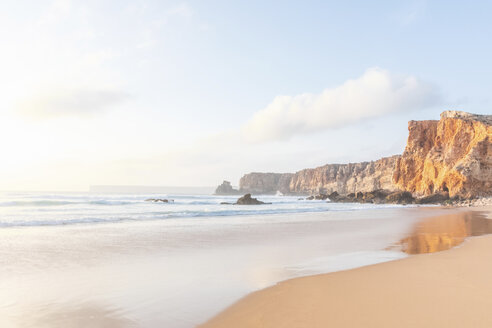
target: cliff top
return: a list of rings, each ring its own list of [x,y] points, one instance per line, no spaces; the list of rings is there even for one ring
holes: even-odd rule
[[[252,175],[250,176],[255,175],[283,175],[294,174],[292,173],[284,173],[268,172],[251,172],[244,175]]]
[[[451,111],[445,111],[441,113],[441,119],[448,118],[453,118],[467,120],[473,120],[482,122],[488,124],[492,124],[492,115],[484,115],[474,114],[466,112],[460,111],[453,111],[449,110]]]
[[[366,165],[371,163],[387,161],[390,161],[397,158],[401,156],[402,155],[396,154],[398,155],[393,155],[380,158],[381,159],[367,161],[357,162],[339,163],[335,163],[327,164],[313,168],[309,168],[300,170],[300,171],[309,170],[313,170],[327,167],[332,166],[345,166],[362,165]]]

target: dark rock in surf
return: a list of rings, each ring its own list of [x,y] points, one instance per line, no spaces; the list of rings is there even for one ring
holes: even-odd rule
[[[432,204],[443,203],[448,200],[449,200],[449,193],[447,192],[440,192],[442,193],[437,193],[417,199],[416,202],[418,204]]]
[[[269,204],[271,203],[267,203],[257,200],[259,199],[253,198],[252,199],[251,194],[245,194],[245,195],[239,198],[235,204],[238,205],[258,205],[265,204]]]
[[[144,201],[155,202],[169,203],[170,201],[173,202],[173,200],[163,199],[159,199],[149,198],[151,199],[147,199]]]
[[[404,204],[411,204],[415,202],[415,200],[411,193],[407,191],[398,191],[390,194],[385,199],[387,203]]]

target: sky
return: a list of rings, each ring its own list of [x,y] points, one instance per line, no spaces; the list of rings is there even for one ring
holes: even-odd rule
[[[243,174],[250,172],[290,172],[326,164],[373,160],[403,152],[409,120],[438,119],[442,110],[461,110],[481,114],[491,114],[492,35],[492,2],[484,1],[225,1],[65,0],[45,1],[5,0],[0,3],[0,139],[2,155],[0,163],[0,190],[33,190],[86,191],[93,185],[213,186],[225,179],[236,185]]]

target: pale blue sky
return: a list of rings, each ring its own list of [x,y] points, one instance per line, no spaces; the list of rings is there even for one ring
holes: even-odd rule
[[[6,1],[0,2],[0,87],[3,91],[0,101],[0,136],[3,152],[0,177],[0,189],[85,190],[92,184],[186,185],[214,185],[226,178],[236,183],[242,174],[252,171],[292,171],[333,162],[368,160],[401,152],[405,144],[407,121],[411,119],[437,119],[444,109],[458,109],[478,113],[491,113],[492,44],[490,40],[492,3],[487,1],[180,1]]]

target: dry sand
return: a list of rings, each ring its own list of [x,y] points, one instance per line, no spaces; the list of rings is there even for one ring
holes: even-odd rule
[[[249,295],[206,323],[202,327],[354,327],[374,328],[395,327],[492,327],[492,235],[467,239],[463,244],[448,251],[417,255],[401,260],[368,266],[352,270],[314,276],[292,279]],[[490,218],[491,206],[477,209],[488,212]],[[431,234],[429,240],[440,240],[439,236]],[[454,228],[461,224],[451,224]]]

